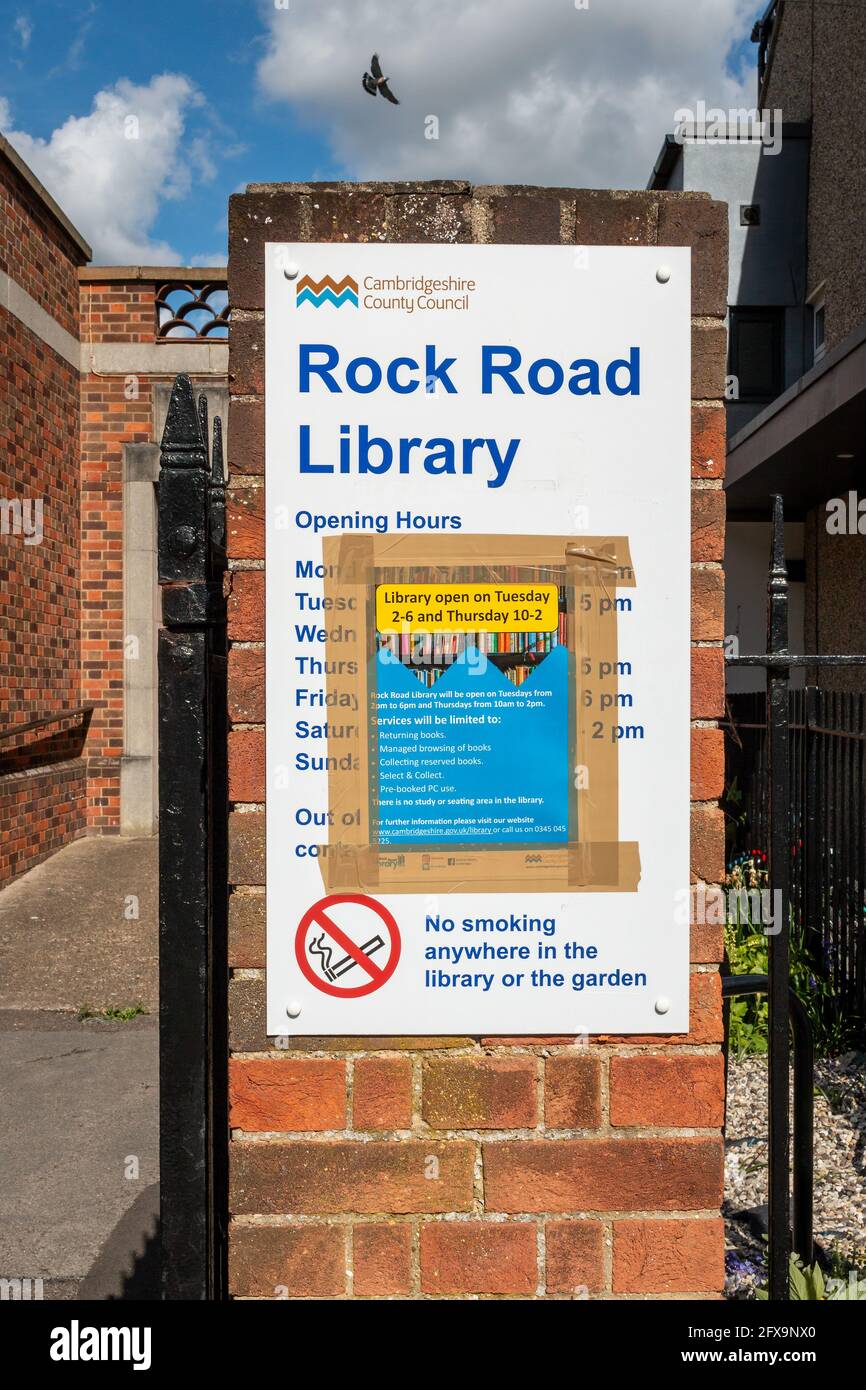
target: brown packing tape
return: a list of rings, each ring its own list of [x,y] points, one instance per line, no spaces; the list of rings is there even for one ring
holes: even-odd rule
[[[611,843],[618,839],[618,749],[612,738],[609,710],[617,708],[618,685],[617,660],[616,572],[605,549],[570,547],[566,551],[566,565],[574,615],[573,642],[576,704],[572,726],[571,765],[575,777],[585,781],[578,803],[579,842]],[[605,694],[615,698],[606,711],[601,708]]]
[[[423,851],[367,846],[360,848],[338,844],[321,847],[319,860],[326,892],[426,893],[435,891],[460,892],[517,892],[636,891],[640,876],[639,848],[636,842],[584,843],[577,841],[553,850],[524,849],[518,850],[457,848]]]
[[[327,716],[335,735],[328,739],[329,843],[318,850],[325,891],[386,891],[390,893],[527,891],[636,891],[640,873],[638,845],[618,842],[618,745],[613,736],[618,708],[617,624],[616,590],[636,585],[627,539],[622,537],[460,535],[378,536],[351,534],[323,539],[327,638],[325,645]],[[377,761],[371,673],[375,644],[374,587],[380,581],[440,580],[458,582],[467,567],[478,582],[514,582],[516,569],[521,580],[559,575],[569,590],[568,609],[573,625],[569,640],[574,676],[571,695],[569,760],[574,771],[573,816],[577,825],[577,839],[553,848],[454,845],[422,850],[377,844],[371,814],[371,771]]]
[[[500,565],[547,568],[564,565],[566,557],[587,557],[608,573],[616,571],[618,587],[632,587],[635,583],[627,537],[548,536],[497,534],[483,535],[429,533],[400,536],[388,533],[380,535],[350,533],[323,539],[323,555],[328,573],[338,574],[348,583],[373,584],[373,569],[404,566],[440,570],[443,579],[451,578],[454,566],[490,567],[493,571]]]

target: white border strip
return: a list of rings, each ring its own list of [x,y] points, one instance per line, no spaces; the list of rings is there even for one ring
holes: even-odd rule
[[[78,372],[81,368],[81,343],[43,308],[14,280],[4,272],[0,271],[0,304],[38,338],[64,359]]]

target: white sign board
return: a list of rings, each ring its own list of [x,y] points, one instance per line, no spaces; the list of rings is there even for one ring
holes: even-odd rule
[[[682,248],[297,244],[266,247],[267,1029],[274,1035],[670,1033],[688,1029],[690,462],[690,252]]]

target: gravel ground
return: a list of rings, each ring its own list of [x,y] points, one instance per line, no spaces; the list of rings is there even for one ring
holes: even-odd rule
[[[851,1052],[840,1057],[818,1061],[815,1067],[815,1180],[814,1237],[829,1258],[836,1257],[862,1270],[866,1267],[866,1054]],[[728,1298],[752,1298],[755,1285],[765,1281],[765,1243],[742,1222],[733,1219],[735,1213],[767,1202],[767,1057],[750,1057],[737,1061],[732,1058],[729,1065],[725,1178],[725,1200]]]

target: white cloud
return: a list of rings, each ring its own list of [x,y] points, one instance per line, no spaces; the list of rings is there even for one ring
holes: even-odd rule
[[[99,7],[95,0],[91,0],[86,9],[78,13],[75,17],[76,26],[74,34],[62,61],[49,71],[48,78],[53,78],[67,71],[76,71],[80,69],[88,36],[92,27]]]
[[[293,0],[288,9],[267,8],[268,48],[258,67],[259,87],[272,99],[291,103],[298,116],[325,132],[336,159],[350,176],[377,178],[467,177],[480,182],[518,182],[595,186],[644,187],[665,133],[673,129],[673,113],[703,97],[709,106],[751,106],[756,85],[753,71],[738,80],[724,69],[730,46],[748,36],[756,0],[588,0],[588,8],[577,8],[574,0],[415,0],[327,0]],[[397,107],[363,93],[360,79],[375,46],[401,105]],[[439,118],[439,140],[425,139],[424,121],[430,114]]]
[[[29,46],[33,30],[33,26],[31,21],[27,15],[22,14],[16,17],[14,24],[14,28],[19,40],[20,46],[23,50],[27,50]]]
[[[192,164],[202,182],[212,182],[217,175],[217,167],[212,157],[208,139],[202,135],[198,135],[189,143],[189,157]]]
[[[191,267],[200,268],[200,267],[211,268],[222,267],[227,264],[227,252],[225,246],[219,251],[198,254],[191,257],[188,263]]]
[[[213,170],[204,137],[198,134],[188,145],[183,142],[189,112],[203,105],[203,98],[187,76],[165,73],[140,86],[124,78],[96,95],[89,115],[71,116],[45,140],[11,128],[8,103],[0,102],[0,120],[6,136],[93,247],[95,261],[124,264],[178,264],[182,257],[167,242],[150,238],[149,232],[165,199],[182,198],[190,192],[194,172],[200,177],[211,178]]]

